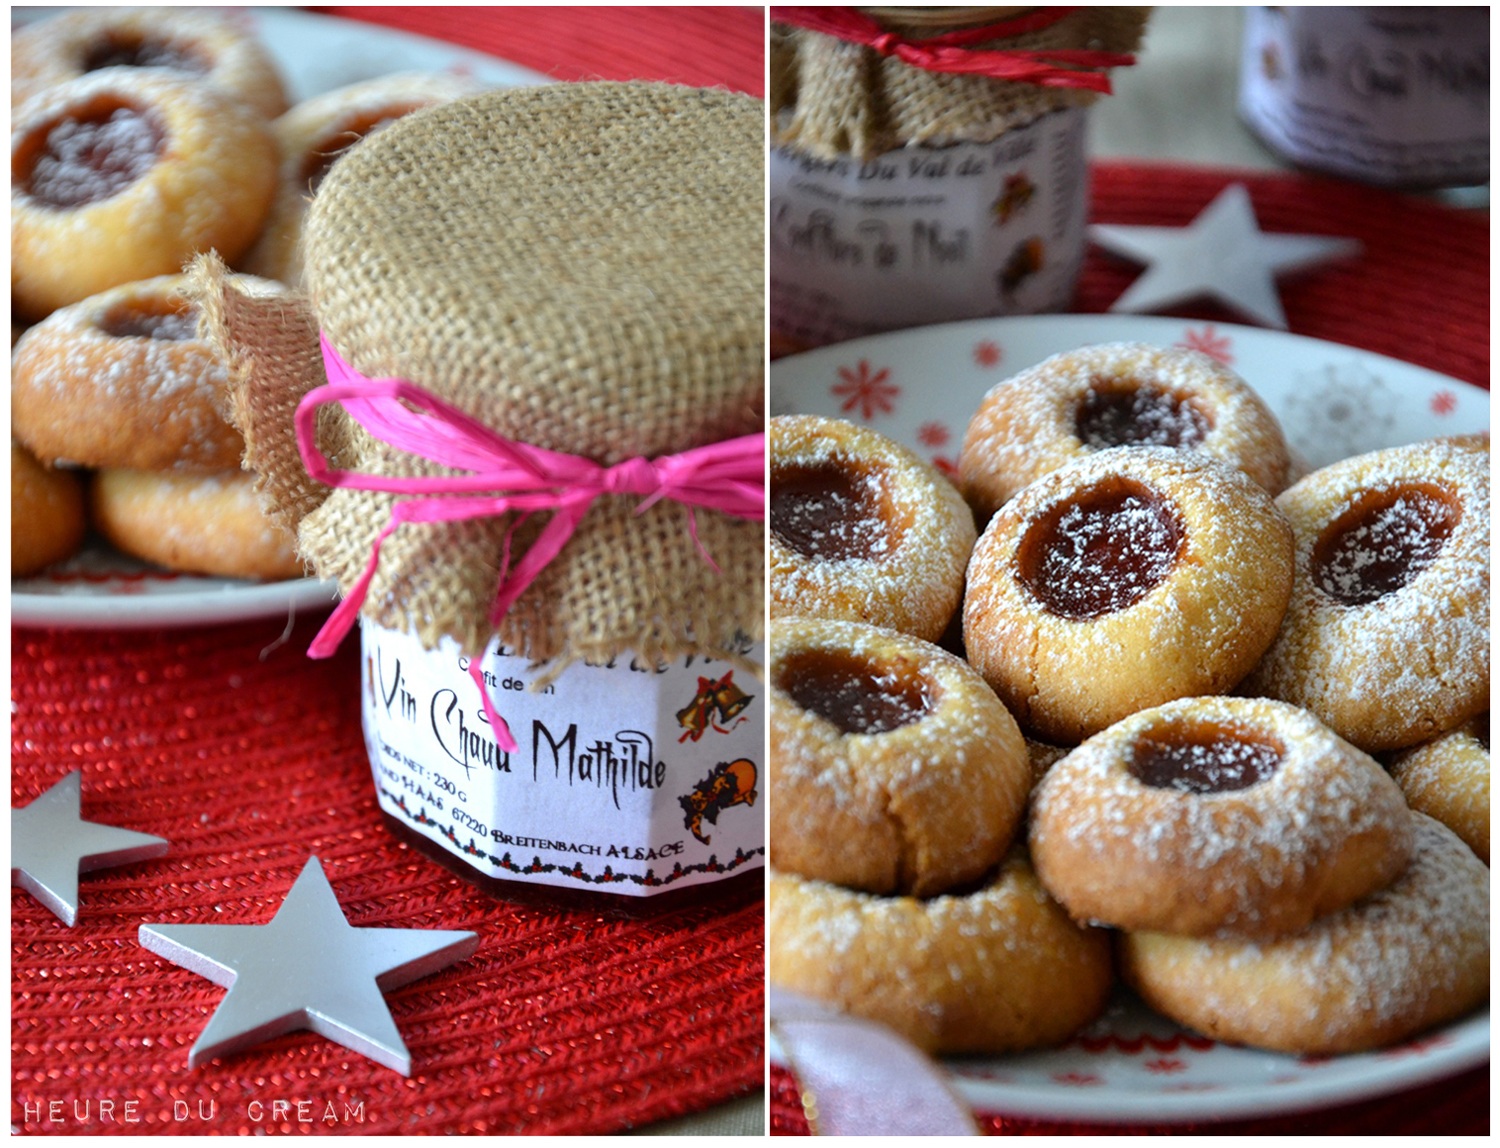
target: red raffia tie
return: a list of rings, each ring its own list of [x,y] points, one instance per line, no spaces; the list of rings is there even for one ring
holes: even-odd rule
[[[1017,50],[972,49],[969,45],[1016,36],[1047,27],[1081,9],[1075,7],[1051,7],[996,23],[954,31],[918,41],[908,40],[891,32],[855,8],[833,7],[770,7],[771,21],[800,27],[863,46],[922,70],[979,76],[1046,87],[1087,89],[1107,94],[1113,90],[1107,73],[1091,70],[1135,64],[1134,55],[1083,49]]]
[[[638,496],[637,515],[665,497],[688,507],[687,529],[701,555],[717,573],[718,568],[698,540],[693,508],[704,507],[749,520],[764,519],[765,436],[762,432],[651,459],[636,457],[608,467],[583,457],[546,450],[505,438],[421,387],[402,379],[369,379],[356,372],[323,335],[321,343],[328,383],[306,393],[294,419],[299,450],[310,477],[331,487],[413,495],[394,504],[389,521],[372,543],[369,562],[308,648],[312,658],[330,657],[355,623],[378,563],[381,544],[404,523],[455,521],[517,513],[504,538],[498,586],[490,620],[494,626],[568,541],[596,499],[605,494]],[[336,402],[371,434],[390,445],[464,474],[440,476],[385,476],[334,469],[316,445],[316,412],[321,405]],[[517,746],[508,726],[492,706],[477,656],[469,660],[469,672],[480,691],[483,707],[501,749],[513,753]],[[552,517],[522,557],[511,566],[511,539],[520,524],[536,511],[553,511]]]

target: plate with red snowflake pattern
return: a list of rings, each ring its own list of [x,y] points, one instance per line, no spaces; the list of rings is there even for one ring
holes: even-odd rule
[[[817,413],[858,422],[906,444],[946,473],[954,474],[967,423],[990,388],[1050,356],[1097,343],[1132,341],[1197,349],[1226,364],[1255,388],[1279,419],[1293,453],[1304,469],[1314,469],[1348,456],[1434,437],[1489,429],[1489,393],[1430,370],[1354,348],[1272,330],[1165,318],[1133,316],[1055,315],[966,321],[874,336],[776,360],[771,371],[772,413]]]
[[[851,420],[902,442],[947,474],[954,474],[967,423],[990,388],[1055,354],[1093,344],[1128,341],[1195,348],[1225,363],[1258,391],[1279,419],[1300,470],[1316,469],[1345,457],[1438,436],[1489,430],[1489,394],[1475,386],[1388,357],[1279,331],[1161,317],[1062,315],[975,320],[873,336],[780,359],[771,365],[771,413],[811,413]],[[1220,1044],[1160,1018],[1123,989],[1102,1018],[1062,1048],[1006,1057],[950,1059],[943,1063],[954,1085],[979,1112],[1048,1119],[1172,1122],[1266,1116],[1351,1102],[1427,1084],[1487,1062],[1489,1054],[1489,1009],[1387,1050],[1339,1057],[1293,1057]]]

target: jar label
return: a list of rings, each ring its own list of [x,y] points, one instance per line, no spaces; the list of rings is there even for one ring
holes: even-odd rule
[[[1239,99],[1241,115],[1271,149],[1293,162],[1372,183],[1395,185],[1457,185],[1487,182],[1489,164],[1488,7],[1291,7],[1246,9]]]
[[[760,800],[764,737],[764,695],[753,675],[724,662],[690,656],[658,670],[635,669],[624,660],[609,666],[571,665],[548,685],[533,690],[528,661],[491,646],[481,661],[486,687],[518,743],[514,754],[500,749],[490,731],[467,660],[450,639],[427,651],[414,635],[392,631],[362,619],[364,731],[380,806],[487,877],[637,896],[714,881],[765,864],[764,810]],[[746,657],[762,660],[747,643]]]
[[[824,162],[789,147],[773,148],[769,155],[771,326],[778,336],[805,347],[935,322],[1065,309],[1072,299],[1084,253],[1087,200],[1084,109],[1065,107],[988,142],[898,149],[863,164],[849,157]]]

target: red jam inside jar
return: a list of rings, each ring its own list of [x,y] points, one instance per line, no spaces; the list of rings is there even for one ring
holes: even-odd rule
[[[935,707],[934,690],[916,668],[894,662],[879,665],[848,651],[807,650],[785,659],[777,673],[777,686],[802,708],[827,720],[845,734],[866,735],[881,734],[918,721]]]
[[[1311,556],[1311,576],[1320,590],[1336,601],[1353,607],[1368,604],[1409,584],[1439,556],[1462,516],[1455,495],[1439,484],[1413,483],[1365,492],[1321,533]]]
[[[1085,446],[1097,450],[1120,446],[1147,445],[1189,449],[1201,444],[1212,428],[1211,419],[1190,399],[1180,397],[1151,384],[1120,380],[1095,379],[1078,406],[1075,418],[1075,434]]]
[[[1280,742],[1262,731],[1224,724],[1204,722],[1168,726],[1142,735],[1132,747],[1128,768],[1133,777],[1150,787],[1194,794],[1211,794],[1244,790],[1273,776],[1285,752]]]
[[[88,106],[78,107],[30,133],[13,154],[13,180],[29,197],[51,208],[69,210],[112,198],[139,180],[157,164],[166,139],[155,115],[117,100],[101,99]]]
[[[1185,528],[1174,504],[1140,482],[1112,477],[1078,492],[1045,510],[1026,530],[1016,554],[1019,579],[1035,600],[1052,614],[1071,620],[1089,620],[1133,606],[1170,575],[1185,545]]]
[[[102,315],[98,324],[100,330],[111,337],[122,338],[138,337],[166,341],[185,341],[197,338],[197,311],[191,307],[174,308],[164,300],[159,309],[148,303],[119,304]]]
[[[830,462],[803,466],[780,466],[772,472],[769,515],[771,529],[787,547],[808,557],[826,561],[879,560],[893,548],[880,494],[872,477]]]

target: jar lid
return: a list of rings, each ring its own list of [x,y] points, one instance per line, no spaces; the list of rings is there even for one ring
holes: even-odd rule
[[[825,160],[847,155],[863,160],[910,145],[935,147],[991,141],[1060,108],[1091,104],[1098,94],[1086,88],[1044,86],[1020,80],[925,69],[879,49],[806,27],[773,23],[770,41],[770,108],[773,142]],[[950,32],[972,31],[992,23],[995,38],[961,42],[965,49],[1027,53],[1088,50],[1117,55],[1136,51],[1143,37],[1151,8],[1097,6],[1072,8],[858,8],[886,31],[917,44]],[[1045,19],[1025,19],[1041,12]]]
[[[356,587],[398,495],[316,485],[304,471],[287,413],[322,377],[317,332],[365,379],[404,379],[508,440],[605,464],[674,453],[763,430],[763,109],[759,101],[732,93],[650,83],[575,83],[488,92],[410,114],[347,151],[322,182],[305,223],[305,307],[272,315],[241,294],[209,263],[199,271],[206,320],[230,358],[235,417],[274,510],[296,520],[299,550],[317,575]],[[552,515],[543,513],[404,523],[383,544],[360,612],[388,627],[414,630],[430,648],[446,635],[476,653],[495,635],[512,651],[537,660],[606,659],[630,652],[657,662],[686,653],[721,654],[760,636],[763,553],[762,522],[661,499],[637,514],[639,497],[604,493],[595,500],[560,553],[539,572],[497,626],[489,618],[505,554],[523,555]],[[393,477],[455,473],[374,437],[335,404],[318,411],[317,444],[339,469]]]
[[[666,84],[557,84],[492,92],[408,116],[366,140],[333,168],[309,210],[305,242],[307,284],[321,327],[344,358],[366,376],[407,378],[458,405],[501,434],[544,448],[580,454],[608,463],[636,455],[650,456],[759,429],[763,370],[763,106],[751,97]]]
[[[1033,11],[1034,7],[971,7],[944,6],[932,7],[865,7],[860,9],[878,20],[914,29],[931,28],[947,30],[991,23]]]

